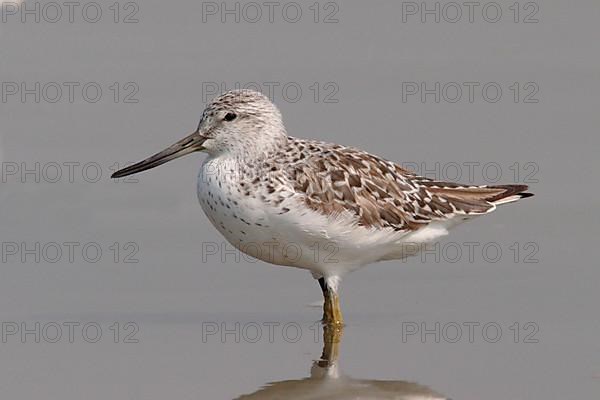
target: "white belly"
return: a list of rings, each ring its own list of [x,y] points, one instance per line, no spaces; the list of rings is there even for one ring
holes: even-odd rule
[[[317,276],[341,276],[364,265],[383,260],[401,259],[418,253],[426,243],[432,243],[448,233],[449,223],[434,223],[418,231],[407,233],[364,228],[353,223],[350,216],[340,216],[333,220],[306,207],[293,196],[275,207],[262,200],[260,194],[254,192],[246,186],[241,186],[236,166],[232,161],[229,170],[223,160],[209,159],[203,164],[198,177],[198,197],[202,208],[211,222],[227,241],[241,251],[263,261],[278,265],[290,266],[307,269]]]

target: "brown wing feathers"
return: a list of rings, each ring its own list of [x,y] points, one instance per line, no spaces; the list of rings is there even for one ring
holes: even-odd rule
[[[433,220],[447,219],[457,214],[480,214],[492,210],[495,205],[533,195],[525,192],[527,185],[468,186],[447,182],[440,182],[419,176],[395,164],[359,150],[316,142],[295,139],[297,144],[291,148],[305,150],[306,154],[302,157],[295,156],[292,163],[287,165],[296,192],[303,195],[305,204],[315,210],[327,215],[335,215],[345,211],[355,214],[359,225],[381,228],[392,228],[396,230],[416,230]],[[288,157],[295,155],[286,152]]]

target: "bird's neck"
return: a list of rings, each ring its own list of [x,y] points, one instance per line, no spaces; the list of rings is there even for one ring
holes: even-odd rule
[[[209,154],[209,156],[203,163],[201,174],[205,176],[217,176],[221,182],[228,182],[236,185],[240,182],[248,182],[253,181],[257,177],[261,178],[264,173],[269,173],[263,167],[273,158],[277,158],[277,153],[285,152],[287,147],[288,137],[284,136],[281,140],[267,142],[244,147],[238,150],[234,149],[215,154]]]
[[[228,158],[232,158],[249,163],[258,162],[268,158],[275,153],[279,152],[286,148],[288,141],[288,136],[284,133],[273,135],[261,135],[260,137],[256,138],[247,137],[243,142],[238,143],[225,152],[224,156]]]

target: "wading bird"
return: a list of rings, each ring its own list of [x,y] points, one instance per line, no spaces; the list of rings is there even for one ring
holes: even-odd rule
[[[251,90],[228,91],[217,97],[205,108],[196,131],[155,155],[114,173],[112,178],[119,178],[155,167],[190,153],[201,151],[209,155],[199,169],[197,192],[201,207],[216,229],[240,251],[270,263],[307,269],[319,283],[324,296],[323,319],[325,324],[342,325],[343,320],[338,297],[340,280],[346,274],[368,264],[383,260],[402,259],[417,252],[447,234],[449,229],[466,220],[495,210],[496,206],[530,196],[525,185],[472,186],[440,181],[419,176],[390,161],[354,148],[288,136],[278,109],[265,95]]]

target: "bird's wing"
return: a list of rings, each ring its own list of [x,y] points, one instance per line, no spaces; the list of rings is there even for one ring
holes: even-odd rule
[[[494,210],[496,202],[516,196],[528,188],[524,185],[484,186],[468,186],[445,182],[441,182],[418,176],[394,163],[362,151],[346,147],[296,139],[296,147],[300,146],[302,156],[296,155],[288,165],[287,170],[295,192],[300,195],[307,206],[330,217],[345,212],[355,215],[357,225],[378,228],[391,228],[398,231],[414,231],[434,220],[443,220],[459,215],[481,214]]]

